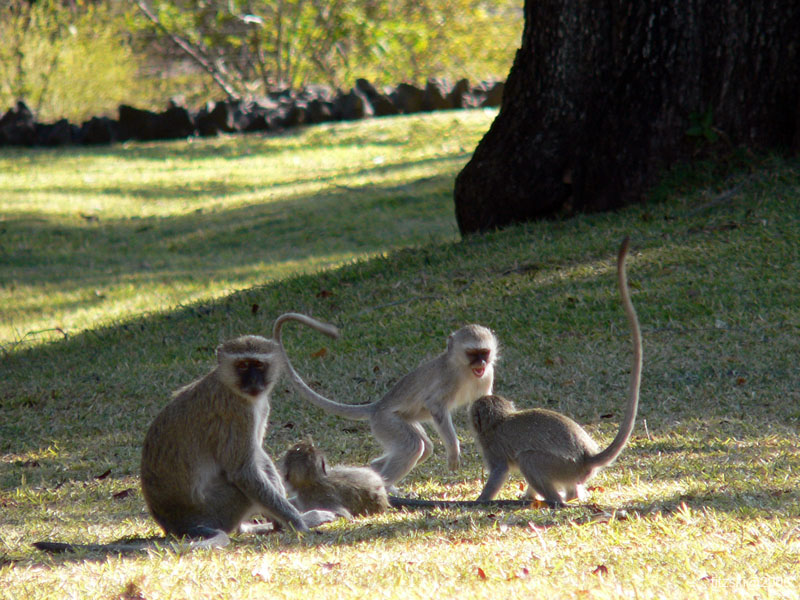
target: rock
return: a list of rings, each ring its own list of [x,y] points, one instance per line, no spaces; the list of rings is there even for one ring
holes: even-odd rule
[[[35,123],[33,114],[26,104],[20,100],[14,108],[8,110],[0,119],[0,145],[4,144],[16,146],[31,146],[35,145],[37,138]]]
[[[426,84],[423,100],[423,110],[428,111],[444,110],[453,108],[452,104],[446,98],[448,92],[446,84],[440,80],[433,79],[429,79]]]
[[[465,78],[458,81],[447,95],[447,101],[451,108],[458,109],[468,108],[465,100],[470,88],[468,80]]]
[[[36,134],[36,144],[49,147],[71,145],[79,136],[80,131],[78,127],[69,123],[68,119],[63,119],[51,124],[35,124]]]
[[[401,111],[387,95],[377,90],[370,82],[360,77],[356,82],[355,86],[357,90],[364,94],[374,109],[374,116],[378,117],[383,116],[389,116],[399,114]]]
[[[118,121],[105,117],[94,117],[82,124],[78,138],[83,144],[91,145],[106,144],[124,140],[121,134]]]
[[[374,116],[374,109],[365,95],[356,88],[354,88],[349,92],[340,94],[336,99],[334,103],[336,113],[342,120],[356,120],[369,117]]]
[[[424,90],[410,84],[404,83],[400,83],[390,95],[390,97],[395,106],[404,114],[418,113],[424,110],[425,102],[425,94]]]

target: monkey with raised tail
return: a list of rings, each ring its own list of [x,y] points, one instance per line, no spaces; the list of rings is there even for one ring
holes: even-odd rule
[[[379,474],[370,468],[344,465],[328,466],[323,452],[317,448],[309,441],[301,441],[291,446],[278,461],[279,468],[284,478],[292,502],[300,510],[324,509],[347,519],[357,516],[381,513],[390,507],[383,480]]]
[[[489,474],[484,488],[476,501],[481,502],[493,499],[507,479],[510,469],[518,469],[529,485],[527,495],[539,494],[551,508],[563,506],[564,502],[580,497],[583,492],[583,484],[600,470],[613,462],[625,447],[633,431],[638,405],[642,366],[642,344],[639,324],[628,290],[625,263],[629,241],[626,237],[619,250],[617,264],[617,278],[622,304],[631,329],[633,352],[633,361],[625,414],[616,436],[609,446],[602,451],[585,430],[573,420],[557,412],[543,409],[516,410],[512,402],[500,396],[488,395],[477,400],[470,409],[472,427]]]
[[[294,387],[311,402],[330,413],[350,419],[369,421],[372,432],[384,448],[385,454],[371,462],[372,468],[381,474],[387,486],[391,488],[411,471],[413,467],[427,458],[433,452],[433,446],[420,422],[431,421],[445,444],[450,470],[458,469],[460,454],[460,445],[452,422],[451,411],[491,392],[498,344],[494,335],[488,328],[471,323],[448,336],[446,351],[425,362],[402,378],[379,401],[362,405],[351,405],[334,402],[316,393],[300,377],[287,359],[287,370]]]

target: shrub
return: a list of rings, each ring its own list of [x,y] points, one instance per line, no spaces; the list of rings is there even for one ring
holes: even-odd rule
[[[106,4],[77,2],[68,7],[56,0],[39,0],[30,4],[27,0],[6,0],[0,17],[0,65],[0,107],[8,107],[20,99],[25,100],[42,121],[66,117],[77,120],[114,111],[119,103],[136,94],[138,63],[128,44],[123,15],[115,12]]]

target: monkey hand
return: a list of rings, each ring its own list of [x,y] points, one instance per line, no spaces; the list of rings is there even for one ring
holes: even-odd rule
[[[311,510],[301,514],[302,520],[306,527],[310,528],[314,528],[325,523],[331,522],[337,518],[336,514],[330,511],[322,510]]]

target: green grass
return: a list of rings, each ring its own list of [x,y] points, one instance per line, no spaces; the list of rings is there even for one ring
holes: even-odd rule
[[[279,137],[244,137],[60,151],[6,151],[0,154],[0,508],[0,598],[360,598],[368,594],[401,598],[588,597],[691,598],[797,597],[800,586],[800,367],[800,162],[771,157],[671,171],[646,204],[611,213],[526,225],[460,241],[453,218],[452,181],[494,114],[469,111],[326,126]],[[267,333],[279,313],[297,310],[340,325],[344,336],[335,342],[295,325],[286,330],[287,347],[299,372],[317,389],[342,402],[371,401],[424,358],[442,350],[446,334],[468,321],[493,327],[504,346],[494,388],[523,406],[547,406],[581,421],[601,444],[612,439],[622,413],[630,360],[628,333],[614,283],[614,258],[618,243],[628,233],[634,241],[628,272],[645,342],[641,408],[632,442],[616,463],[594,479],[589,500],[562,510],[397,512],[327,525],[308,535],[238,536],[226,550],[179,555],[164,551],[125,558],[97,556],[51,557],[29,546],[42,538],[94,543],[157,532],[138,489],[138,459],[143,433],[172,390],[209,370],[217,342],[240,333]],[[275,394],[266,447],[275,456],[296,439],[311,434],[333,463],[363,464],[380,451],[365,425],[323,414],[291,392],[284,381]],[[464,452],[461,470],[448,473],[438,437],[434,456],[403,481],[404,490],[431,498],[475,498],[485,476],[462,411],[455,417]],[[520,493],[517,477],[501,493],[511,499]]]

